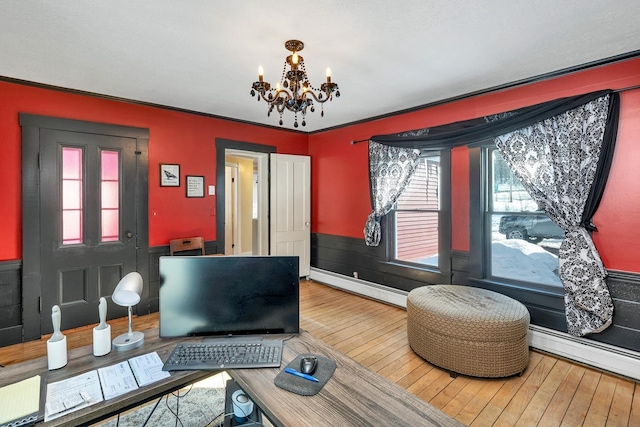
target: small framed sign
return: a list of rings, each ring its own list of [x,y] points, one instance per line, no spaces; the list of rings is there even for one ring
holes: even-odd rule
[[[160,164],[160,186],[173,186],[180,187],[180,165],[176,164]]]
[[[186,197],[204,197],[204,176],[192,176],[186,175]]]

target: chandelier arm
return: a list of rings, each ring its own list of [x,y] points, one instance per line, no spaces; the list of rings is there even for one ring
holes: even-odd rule
[[[289,99],[293,99],[293,93],[285,89],[279,89],[275,94],[276,98],[278,98],[280,94],[284,94],[286,99],[289,100]]]
[[[327,95],[324,99],[320,99],[316,96],[314,92],[310,90],[308,90],[308,91],[304,93],[311,95],[315,101],[322,104],[330,100],[332,100],[331,99],[330,95]],[[323,91],[322,93],[324,93]]]
[[[265,96],[265,93],[262,94],[262,99],[270,105],[274,104],[277,105],[288,100],[293,99],[293,96],[285,89],[281,89],[277,91],[274,90],[276,89],[272,89],[267,92],[271,92],[275,91],[274,96],[271,100]],[[284,96],[280,97],[281,94],[284,94]]]

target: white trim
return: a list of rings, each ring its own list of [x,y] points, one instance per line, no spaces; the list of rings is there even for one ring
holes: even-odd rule
[[[406,303],[408,292],[400,290],[359,279],[352,278],[348,276],[343,275],[332,272],[311,267],[309,278],[325,284],[351,292],[374,299],[404,308],[406,308]]]
[[[572,336],[566,333],[534,325],[529,326],[528,340],[530,347],[561,357],[636,380],[640,380],[640,353],[591,340]],[[397,306],[405,308],[408,292],[386,286],[312,267],[309,278],[316,281],[350,292]]]
[[[640,353],[607,344],[570,335],[566,333],[530,324],[528,337],[529,345],[533,348],[591,366],[636,380],[640,380]]]

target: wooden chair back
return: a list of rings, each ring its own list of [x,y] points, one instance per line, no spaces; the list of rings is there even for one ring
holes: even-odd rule
[[[205,255],[205,246],[203,237],[189,237],[191,238],[174,239],[170,241],[170,255],[173,256],[176,252],[199,250],[201,251],[201,255]]]

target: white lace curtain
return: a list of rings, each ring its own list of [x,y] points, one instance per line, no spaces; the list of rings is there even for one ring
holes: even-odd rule
[[[581,106],[521,129],[495,138],[495,144],[506,162],[541,209],[564,230],[566,236],[559,250],[559,274],[565,290],[565,303],[568,331],[571,335],[579,336],[602,331],[612,323],[613,305],[605,280],[607,274],[589,233],[581,223],[583,214],[594,180],[602,149],[609,106],[609,94]]]
[[[369,167],[370,177],[371,203],[373,210],[367,219],[364,230],[365,242],[368,246],[378,246],[381,240],[380,225],[380,219],[389,212],[406,187],[417,166],[420,155],[420,150],[393,147],[369,141]]]

